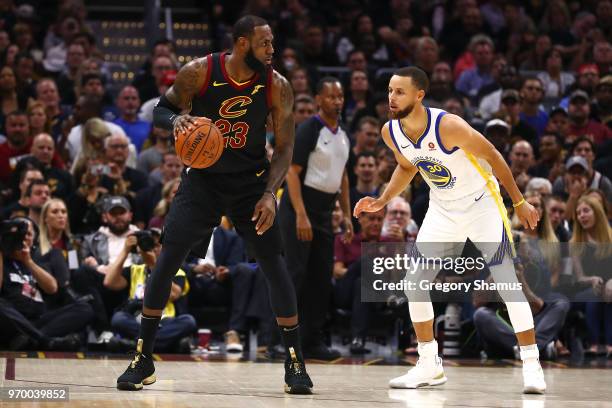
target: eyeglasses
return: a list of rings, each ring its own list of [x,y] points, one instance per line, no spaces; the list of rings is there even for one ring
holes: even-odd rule
[[[530,91],[535,91],[542,92],[543,90],[543,88],[534,86],[527,86],[526,89]]]
[[[398,210],[392,210],[388,212],[390,215],[395,216],[399,215],[402,216],[406,216],[410,214],[406,211]]]
[[[112,144],[108,146],[108,147],[112,149],[127,149],[128,147],[128,145],[126,144]]]

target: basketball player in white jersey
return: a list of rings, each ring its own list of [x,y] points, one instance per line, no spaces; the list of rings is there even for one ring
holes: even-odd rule
[[[523,198],[503,157],[490,142],[458,116],[421,105],[429,83],[426,73],[416,67],[400,68],[390,79],[388,94],[391,120],[382,127],[383,140],[394,153],[398,164],[386,189],[379,198],[365,197],[355,205],[354,216],[358,217],[363,212],[376,212],[383,208],[389,200],[404,191],[418,171],[430,187],[429,208],[417,237],[417,247],[426,243],[465,242],[468,237],[478,248],[478,243],[500,243],[498,250],[488,264],[493,277],[516,278],[511,249],[503,250],[512,240],[509,221],[499,191],[496,176],[512,198],[516,214],[525,228],[536,228],[539,213]],[[446,380],[433,331],[434,310],[428,294],[427,301],[409,301],[410,314],[418,340],[419,363],[404,375],[389,382],[391,388],[416,388],[422,386],[444,384]],[[539,360],[539,352],[536,344],[533,318],[529,305],[521,293],[521,301],[506,301],[509,316],[518,340],[523,367],[524,393],[544,393],[546,386]]]

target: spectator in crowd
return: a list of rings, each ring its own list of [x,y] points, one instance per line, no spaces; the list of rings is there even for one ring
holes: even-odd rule
[[[606,192],[606,196],[610,197],[610,193],[612,190],[610,180],[604,178],[594,179],[589,179],[589,174],[593,171],[588,162],[584,157],[578,156],[571,156],[565,164],[566,171],[564,175],[557,178],[553,185],[553,194],[559,195],[567,198],[567,205],[566,218],[571,221],[579,198],[589,187],[596,188],[600,188]]]
[[[533,147],[527,141],[518,141],[513,144],[509,154],[510,168],[517,185],[521,191],[525,191],[525,188],[531,177],[529,173],[531,168],[534,163]]]
[[[591,108],[591,115],[601,123],[609,128],[612,128],[612,73],[602,78],[597,87],[596,86],[595,97],[596,99]]]
[[[609,195],[611,191],[609,187],[612,183],[609,178],[593,168],[596,157],[595,153],[596,151],[596,147],[592,140],[585,136],[580,136],[573,144],[569,152],[569,156],[579,156],[585,158],[589,166],[589,170],[587,175],[590,183],[590,188],[593,188],[601,190],[608,201],[612,201],[612,195]]]
[[[374,152],[380,140],[380,123],[375,117],[368,116],[360,118],[356,126],[356,129],[353,135],[354,144],[350,152],[348,163],[349,168],[353,169],[356,164],[356,159],[359,154],[366,152]],[[355,186],[357,179],[355,171],[351,171],[348,175],[349,179],[349,184],[351,187]]]
[[[35,98],[34,82],[35,83],[33,76],[34,74],[34,67],[35,63],[31,54],[26,51],[22,51],[16,55],[14,65],[16,81],[17,84],[16,89],[19,94],[28,98],[28,100]]]
[[[6,219],[18,216],[23,217],[27,216],[29,211],[28,204],[26,197],[26,192],[29,185],[36,180],[44,181],[43,173],[40,169],[33,167],[24,167],[19,174],[19,195],[18,200],[3,206],[0,219]]]
[[[378,146],[376,150],[377,162],[377,169],[378,179],[377,183],[381,186],[381,191],[385,185],[390,181],[392,175],[397,164],[395,157],[392,151],[385,146]]]
[[[298,128],[292,163],[287,174],[287,193],[283,194],[279,210],[279,217],[288,269],[293,279],[297,294],[304,354],[313,358],[332,360],[340,356],[339,351],[326,347],[321,333],[327,312],[327,306],[331,293],[331,279],[333,263],[333,233],[331,225],[331,215],[339,190],[341,195],[341,203],[345,217],[345,238],[351,239],[352,234],[351,213],[348,178],[346,168],[350,147],[348,135],[339,123],[344,101],[342,86],[337,78],[325,77],[318,82],[316,100],[319,107],[318,114],[306,121]]]
[[[520,78],[515,67],[507,64],[502,66],[498,81],[482,89],[480,93],[480,102],[478,107],[478,111],[483,119],[488,120],[500,109],[501,105],[502,93],[507,89],[518,89],[520,85]],[[505,59],[498,58],[494,66],[493,75],[498,70],[494,68],[497,65],[502,65],[501,62],[505,62]]]
[[[71,270],[78,265],[70,265],[69,252],[74,250],[68,219],[68,211],[65,203],[61,199],[51,198],[42,207],[40,218],[40,229],[39,246],[41,254],[44,255],[54,248],[62,251],[64,257],[67,265],[72,266]]]
[[[352,123],[357,111],[364,109],[370,104],[371,94],[369,87],[369,82],[366,71],[352,71],[350,75],[350,82],[343,113],[343,117],[346,123]]]
[[[475,106],[481,104],[482,98],[494,91],[501,89],[501,75],[503,71],[508,65],[506,58],[502,55],[498,55],[494,57],[491,66],[490,73],[492,80],[489,84],[482,86],[478,91],[476,97],[476,101]],[[501,91],[500,94],[501,97]]]
[[[472,102],[476,102],[477,95],[480,89],[485,86],[491,84],[494,80],[491,73],[495,49],[492,40],[486,35],[479,34],[474,36],[470,41],[469,49],[474,59],[475,67],[463,71],[455,83],[455,88],[460,92],[468,97]]]
[[[37,101],[29,104],[26,111],[28,115],[29,124],[30,130],[30,135],[33,137],[41,133],[49,133],[51,128],[50,125],[50,121],[48,120],[44,104],[41,102]]]
[[[20,94],[17,90],[17,84],[14,70],[10,65],[6,65],[0,68],[0,119],[0,134],[7,134],[6,122],[10,113],[16,111],[22,111],[26,109],[28,100],[27,95]]]
[[[308,73],[306,69],[301,67],[297,67],[290,71],[287,79],[290,81],[296,100],[303,95],[312,96],[311,86],[309,82]]]
[[[150,131],[149,138],[152,144],[148,147],[142,147],[145,149],[138,154],[137,169],[142,172],[149,175],[149,180],[152,182],[160,179],[160,174],[157,174],[155,170],[161,166],[164,154],[174,151],[173,136],[171,132],[165,129],[153,126],[152,126]]]
[[[435,64],[433,70],[430,83],[429,90],[425,98],[424,103],[425,105],[433,107],[442,107],[443,102],[448,98],[452,96],[454,91],[454,85],[451,68],[448,62],[444,61],[440,61]]]
[[[24,200],[28,209],[28,217],[34,222],[37,227],[40,225],[40,216],[43,205],[45,204],[50,197],[50,191],[49,186],[45,180],[33,180],[27,187]]]
[[[0,145],[0,181],[5,183],[9,181],[10,175],[20,157],[28,154],[30,149],[31,141],[29,134],[29,127],[27,115],[24,111],[13,111],[7,115],[5,124],[6,130],[6,141]]]
[[[432,76],[435,66],[439,59],[439,48],[435,39],[427,36],[425,37],[420,37],[417,42],[415,57],[415,65],[422,69],[430,76]]]
[[[382,241],[399,242],[415,241],[418,233],[418,227],[412,217],[410,204],[401,196],[397,196],[390,200],[386,208],[387,208],[381,234]]]
[[[552,183],[547,179],[538,177],[534,177],[530,179],[525,188],[525,193],[537,193],[541,195],[544,199],[552,194]]]
[[[597,66],[601,76],[605,76],[612,73],[612,46],[609,41],[597,41],[593,46],[593,50],[592,52],[594,61]]]
[[[34,136],[31,148],[31,154],[42,166],[44,171],[44,175],[51,190],[51,195],[65,200],[73,193],[74,185],[71,174],[62,168],[53,165],[53,158],[55,154],[55,143],[52,137],[47,133],[41,133]]]
[[[346,61],[346,65],[350,71],[359,71],[368,72],[368,62],[367,58],[365,54],[362,50],[358,49],[354,49],[348,53],[348,56]]]
[[[120,116],[113,122],[122,128],[135,146],[139,153],[151,130],[151,123],[138,119],[137,115],[140,107],[140,100],[136,88],[130,85],[127,85],[122,88],[117,97],[116,103]]]
[[[62,135],[62,126],[67,118],[69,113],[60,106],[60,97],[56,83],[51,78],[43,78],[38,80],[35,87],[36,93],[36,99],[44,104],[46,112],[47,119],[50,123],[50,132],[56,142],[59,143],[60,135]],[[62,144],[58,150],[63,150],[64,146]]]
[[[105,188],[111,195],[124,195],[133,198],[138,191],[148,186],[148,180],[146,175],[138,170],[127,166],[127,162],[129,155],[130,140],[124,135],[120,134],[114,134],[104,139],[105,157],[108,168],[107,174],[102,174],[101,183],[100,185]]]
[[[601,329],[602,324],[604,328],[604,341],[606,345],[605,353],[612,355],[612,275],[609,266],[612,259],[610,248],[612,241],[612,232],[602,206],[596,199],[586,196],[581,196],[578,201],[575,211],[572,215],[574,222],[574,229],[570,243],[576,244],[573,249],[575,272],[577,284],[589,287],[576,295],[575,301],[585,302],[587,321],[590,337],[590,346],[586,353],[598,354],[600,344],[602,344]]]
[[[545,55],[546,67],[546,71],[539,73],[538,77],[543,85],[545,98],[553,98],[558,99],[562,97],[573,83],[575,80],[574,76],[570,73],[562,71],[563,67],[563,62],[560,50],[556,48],[551,48]]]
[[[356,178],[356,184],[350,190],[350,208],[353,208],[360,199],[367,196],[374,197],[379,196],[380,186],[378,183],[378,178],[376,161],[376,157],[374,153],[370,151],[363,151],[357,155],[355,162],[354,171]],[[358,230],[357,219],[353,218],[354,222],[353,223],[355,230]]]
[[[541,177],[546,178],[552,182],[563,173],[563,143],[559,134],[554,132],[550,132],[546,131],[541,137],[538,146],[538,153],[539,158],[536,163],[531,169],[531,174],[535,177]]]
[[[74,35],[75,35],[82,30],[81,22],[71,14],[63,14],[57,24],[57,31],[55,37],[56,43],[51,46],[51,44],[45,46],[46,55],[43,64],[45,70],[54,74],[58,74],[65,66],[67,55],[67,47]]]
[[[71,122],[74,124],[69,133],[67,140],[66,147],[69,153],[70,161],[76,162],[77,156],[83,147],[81,142],[84,140],[83,133],[83,126],[90,118],[101,118],[102,114],[102,101],[100,97],[96,96],[87,96],[83,95],[78,98],[74,108]],[[125,136],[125,133],[121,127],[111,122],[103,121],[112,135],[121,135]]]
[[[538,138],[542,135],[546,127],[548,120],[548,115],[540,106],[544,97],[545,90],[541,80],[537,77],[527,77],[523,79],[520,91],[521,103],[521,108],[520,119],[536,130]]]
[[[484,131],[485,136],[504,157],[507,157],[511,147],[510,138],[510,125],[502,119],[492,119],[486,123]]]
[[[501,102],[501,109],[497,116],[500,116],[510,127],[510,135],[513,139],[517,138],[525,140],[533,144],[537,141],[537,131],[521,117],[521,108],[519,92],[513,89],[507,89],[502,93]]]
[[[165,72],[177,69],[176,65],[170,56],[163,54],[159,54],[153,58],[151,66],[151,76],[142,82],[134,82],[134,86],[138,90],[141,101],[147,101],[153,98],[160,96],[159,92],[159,88],[162,84]]]
[[[166,215],[168,214],[170,206],[177,192],[180,185],[180,177],[167,182],[163,186],[161,194],[161,198],[153,210],[152,216],[148,223],[148,228],[163,228]]]
[[[457,8],[456,18],[450,20],[448,24],[444,24],[444,28],[440,35],[440,45],[443,45],[444,54],[448,55],[454,62],[466,51],[474,52],[472,46],[478,41],[487,41],[480,37],[475,37],[484,34],[489,34],[491,30],[483,19],[480,11],[475,2],[458,7]],[[492,60],[493,52],[493,44],[489,37],[490,48],[490,57]],[[455,77],[459,78],[460,72],[454,72]],[[475,56],[470,55],[470,61],[475,60]],[[472,61],[471,66],[475,65]]]
[[[611,139],[612,139],[612,131],[606,126],[590,118],[590,98],[584,91],[578,90],[572,93],[570,97],[568,110],[570,122],[566,142],[573,143],[579,137],[584,135],[591,139],[598,146]]]
[[[335,54],[328,47],[325,40],[325,31],[322,24],[315,22],[311,22],[308,27],[305,28],[302,38],[302,53],[305,65],[305,67],[309,69],[314,68],[317,66],[330,66],[337,65]]]
[[[296,127],[311,117],[315,114],[316,110],[314,99],[307,95],[303,95],[295,99],[293,114]]]
[[[108,266],[103,283],[105,287],[111,290],[126,290],[130,293],[126,304],[113,314],[111,324],[113,331],[124,338],[132,341],[131,348],[135,347],[140,327],[139,317],[150,272],[154,266],[161,251],[160,234],[150,231],[154,244],[153,248],[142,248],[134,234],[128,236],[117,258]],[[189,353],[191,349],[191,336],[197,331],[197,325],[194,317],[188,313],[179,314],[176,303],[190,291],[185,272],[180,268],[173,278],[168,302],[165,306],[156,339],[156,348],[158,352],[170,352]],[[125,261],[136,249],[144,262],[124,267]]]
[[[0,251],[0,280],[1,284],[0,299],[0,319],[3,328],[1,337],[9,341],[9,349],[14,350],[42,349],[51,350],[78,350],[80,343],[77,333],[83,330],[93,317],[92,308],[85,302],[76,302],[57,308],[52,308],[45,300],[48,295],[54,295],[58,290],[58,283],[47,265],[40,261],[39,254],[31,249],[37,239],[37,231],[32,221],[25,218],[16,218],[14,223],[25,224],[27,231],[22,247],[10,252]],[[15,225],[10,231],[3,231],[3,235],[9,233],[18,233]]]
[[[352,354],[362,354],[370,351],[365,347],[365,337],[370,324],[371,305],[361,301],[361,253],[362,243],[379,242],[385,214],[385,209],[376,212],[364,214],[359,218],[360,232],[354,235],[351,241],[347,242],[340,236],[336,236],[334,244],[334,258],[333,275],[334,279],[333,296],[334,307],[351,310],[351,334],[352,340],[350,348]]]
[[[143,228],[152,217],[155,207],[162,198],[163,189],[164,185],[179,177],[183,168],[183,164],[175,152],[169,151],[163,155],[163,161],[161,167],[161,181],[156,180],[153,184],[138,191],[135,197],[135,222],[139,227]]]
[[[138,115],[138,119],[151,123],[153,123],[153,109],[161,97],[157,96],[145,101],[140,108],[140,111]],[[168,70],[164,72],[157,88],[158,88],[159,95],[164,95],[170,86],[172,86],[176,78],[177,70]]]
[[[214,229],[205,258],[189,260],[186,266],[191,287],[189,302],[189,307],[216,306],[227,306],[230,311],[228,331],[224,334],[226,350],[232,352],[242,352],[244,348],[239,337],[248,331],[247,318],[254,298],[263,294],[253,292],[258,269],[244,262],[245,258],[244,244],[241,238],[233,231],[220,226]]]
[[[86,168],[93,162],[98,163],[102,161],[105,156],[104,141],[111,133],[105,121],[95,117],[87,120],[83,126],[82,137],[82,147],[72,163],[71,172],[75,179],[80,185],[82,176]]]
[[[556,106],[551,109],[549,116],[549,120],[546,131],[549,132],[553,132],[559,134],[562,142],[562,146],[565,147],[571,145],[568,139],[569,125],[569,117],[568,113],[566,109],[560,106]]]
[[[342,209],[338,200],[336,200],[335,206],[332,215],[332,228],[335,236],[344,232],[343,225],[344,215]]]
[[[595,89],[599,81],[599,69],[596,64],[591,64],[587,63],[582,65],[578,68],[577,73],[576,81],[574,84],[574,92],[579,90],[583,91],[589,95],[593,95]],[[570,101],[566,97],[560,104],[568,107],[567,103]]]
[[[85,52],[85,47],[80,43],[73,40],[68,47],[67,54],[66,65],[57,79],[57,85],[60,90],[61,102],[67,105],[72,105],[76,102],[75,83],[77,72],[87,56]]]
[[[551,225],[559,242],[569,242],[571,235],[568,223],[565,216],[566,212],[566,202],[561,196],[553,195],[546,200],[545,199],[546,209],[550,219]]]

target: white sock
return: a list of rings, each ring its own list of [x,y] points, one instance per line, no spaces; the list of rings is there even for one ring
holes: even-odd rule
[[[524,363],[537,362],[539,361],[539,352],[538,348],[536,344],[532,344],[530,345],[520,346],[520,351],[521,359]]]
[[[434,338],[432,341],[426,342],[419,342],[418,345],[418,353],[420,357],[429,358],[431,358],[437,356],[438,350],[438,344],[437,342]]]

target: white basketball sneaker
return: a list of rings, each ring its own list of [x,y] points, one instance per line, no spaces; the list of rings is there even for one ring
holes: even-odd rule
[[[536,345],[531,345],[529,346],[522,346],[520,353],[523,364],[522,370],[524,387],[523,388],[523,393],[528,394],[543,394],[546,390],[546,385],[544,377],[544,374],[539,361],[539,352]]]
[[[442,359],[437,355],[438,347],[437,342],[434,340],[427,343],[419,343],[418,347],[419,359],[415,367],[411,368],[405,375],[395,378],[389,381],[389,386],[392,388],[412,389],[425,386],[431,386],[444,384],[447,380],[442,365]]]

